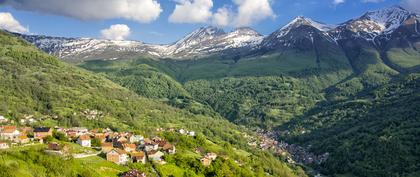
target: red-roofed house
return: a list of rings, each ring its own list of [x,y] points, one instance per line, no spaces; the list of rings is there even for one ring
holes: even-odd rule
[[[0,137],[4,139],[7,139],[12,140],[19,136],[20,135],[20,131],[18,130],[16,126],[3,126],[1,129],[0,133]]]
[[[127,152],[131,152],[136,150],[136,145],[134,144],[130,144],[126,143],[124,144],[123,145],[123,149]]]
[[[128,157],[127,153],[123,150],[119,149],[114,149],[110,151],[109,151],[106,156],[108,161],[114,162],[114,163],[122,165],[120,164],[126,164],[128,161]]]
[[[78,144],[84,147],[91,147],[91,139],[89,135],[83,135],[79,136],[79,137],[77,141]]]

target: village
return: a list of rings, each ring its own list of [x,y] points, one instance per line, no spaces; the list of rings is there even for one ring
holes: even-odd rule
[[[164,159],[165,155],[176,153],[176,147],[165,139],[158,136],[147,137],[131,132],[115,132],[108,128],[102,129],[89,129],[82,127],[76,127],[66,128],[55,126],[57,127],[19,127],[12,125],[7,125],[7,119],[0,115],[0,123],[4,124],[0,128],[0,150],[21,146],[27,146],[33,144],[47,144],[45,152],[65,157],[81,158],[93,156],[99,156],[110,162],[120,165],[125,165],[128,163],[139,163],[143,164],[150,163],[158,165],[163,165],[167,163]],[[256,136],[251,136],[244,133],[241,135],[248,139],[248,145],[254,148],[270,151],[284,158],[285,161],[292,164],[309,164],[314,163],[319,164],[325,161],[328,157],[328,153],[321,155],[316,155],[310,152],[306,148],[276,140],[277,133],[258,130]],[[49,140],[53,137],[53,134],[60,135],[67,141],[81,146],[85,148],[91,148],[92,151],[86,151],[77,153],[68,151],[69,147],[58,142]],[[211,152],[203,152],[199,149],[194,149],[195,152],[202,155],[200,162],[206,167],[210,166],[213,161],[219,156],[215,153]],[[169,129],[157,128],[155,132],[171,132],[187,136],[195,137],[195,132],[182,129],[167,128]],[[130,171],[126,174],[142,174],[139,176],[146,176],[138,171]],[[34,121],[29,117],[25,121],[30,123]]]
[[[325,153],[320,155],[317,155],[309,151],[307,147],[303,147],[295,144],[290,144],[286,142],[282,141],[278,141],[275,139],[279,139],[279,133],[271,131],[265,131],[260,129],[256,131],[258,138],[254,137],[248,137],[248,143],[251,147],[258,148],[271,151],[278,155],[285,157],[286,162],[293,164],[313,164],[311,163],[320,164],[328,159],[329,153]]]
[[[56,126],[54,127],[38,127],[24,126],[20,127],[8,124],[4,117],[0,115],[0,121],[3,125],[0,128],[0,151],[6,149],[12,149],[18,147],[42,144],[46,144],[45,152],[52,155],[58,155],[67,158],[83,158],[93,156],[99,156],[110,162],[120,165],[125,165],[128,163],[139,163],[143,164],[150,163],[154,165],[163,165],[167,163],[164,159],[164,155],[175,154],[176,150],[175,145],[160,137],[156,136],[150,138],[131,132],[115,132],[108,128],[102,129],[90,129],[82,127],[77,127],[65,128]],[[155,132],[172,132],[181,135],[195,137],[195,132],[182,129],[175,129],[171,128],[167,129],[159,128]],[[218,156],[216,153],[208,152],[203,155],[200,161],[204,166],[208,167]],[[71,152],[69,145],[60,141],[56,141],[57,139],[64,140],[69,143],[78,145],[86,150],[80,152]],[[131,170],[121,175],[124,177],[138,176],[145,177],[145,174],[137,170]]]

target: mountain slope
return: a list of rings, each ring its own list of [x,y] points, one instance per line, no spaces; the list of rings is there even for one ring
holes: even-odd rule
[[[355,98],[341,101],[321,104],[297,119],[293,119],[289,124],[282,127],[280,131],[285,131],[290,132],[289,141],[296,142],[307,145],[311,145],[312,150],[321,154],[329,151],[330,156],[326,162],[319,167],[323,169],[323,172],[330,175],[349,174],[362,177],[399,176],[418,176],[420,171],[418,164],[420,161],[420,153],[418,144],[420,131],[418,127],[420,120],[420,113],[418,107],[420,99],[420,74],[414,74],[396,79],[388,84],[375,89],[369,89],[362,92]]]

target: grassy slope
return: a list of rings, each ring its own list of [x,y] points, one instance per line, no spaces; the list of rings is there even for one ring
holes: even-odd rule
[[[89,177],[112,176],[116,176],[120,173],[128,170],[128,167],[119,166],[111,162],[109,162],[99,157],[92,157],[80,159],[68,159],[66,160],[54,155],[49,155],[44,153],[45,145],[37,145],[33,146],[23,147],[0,151],[1,156],[0,161],[0,165],[2,169],[0,176],[9,177],[21,177],[44,176],[74,176]]]
[[[387,56],[391,62],[402,68],[404,68],[410,70],[415,70],[419,71],[418,67],[420,64],[420,53],[417,51],[413,49],[409,48],[404,49],[398,48],[392,48],[387,52]]]

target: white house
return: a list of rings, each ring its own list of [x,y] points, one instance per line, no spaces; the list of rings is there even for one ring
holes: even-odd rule
[[[153,143],[146,144],[145,147],[145,151],[148,151],[146,152],[156,150],[159,148],[158,143],[152,142]]]
[[[4,117],[4,116],[0,116],[0,123],[3,123],[8,121],[9,120]]]
[[[86,135],[83,135],[79,137],[77,141],[78,144],[84,147],[91,147],[91,140],[90,136]]]
[[[132,135],[131,137],[130,135],[129,142],[132,143],[138,143],[142,141],[144,141],[144,137],[140,135]]]
[[[20,135],[20,131],[18,130],[16,126],[3,126],[2,128],[1,126],[0,136],[1,138],[6,139],[12,140],[16,138]]]
[[[9,148],[9,145],[5,142],[0,142],[0,149],[5,149]]]
[[[148,153],[148,159],[154,161],[161,161],[163,156],[164,156],[164,153],[160,151],[152,151]]]
[[[126,164],[128,161],[128,157],[127,153],[123,150],[119,149],[114,149],[110,151],[107,154],[107,160],[113,162],[117,164]]]
[[[193,136],[194,137],[195,136],[195,132],[193,131],[189,131],[188,134],[189,136]]]
[[[179,132],[181,134],[186,134],[186,131],[184,129],[180,129]]]

